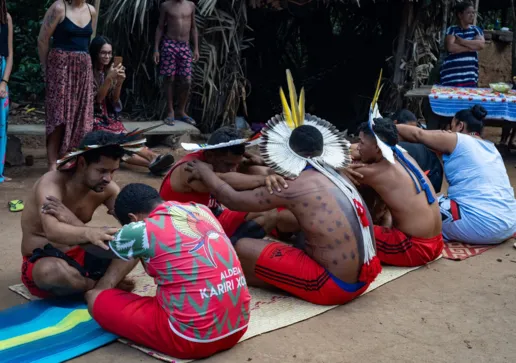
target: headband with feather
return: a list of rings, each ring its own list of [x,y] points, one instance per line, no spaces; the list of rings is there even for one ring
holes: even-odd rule
[[[356,189],[335,170],[345,167],[351,163],[350,144],[345,135],[329,122],[305,113],[305,94],[303,88],[297,101],[297,94],[291,74],[287,69],[287,78],[289,90],[290,106],[282,89],[280,89],[280,97],[283,109],[283,116],[277,115],[268,121],[262,132],[262,139],[260,145],[261,155],[268,166],[279,174],[289,177],[296,178],[307,168],[312,168],[325,176],[337,186],[351,203],[359,221],[364,243],[364,263],[359,279],[364,282],[373,280],[381,270],[380,262],[376,256],[374,245],[369,229],[369,222],[362,198]],[[314,127],[321,133],[323,140],[323,151],[321,155],[314,157],[303,157],[290,148],[290,138],[294,130],[303,125],[308,125]]]
[[[68,153],[61,159],[57,161],[58,169],[61,170],[67,170],[75,167],[78,156],[92,150],[112,146],[119,146],[125,150],[126,154],[131,155],[141,150],[146,142],[146,139],[143,134],[163,125],[159,124],[140,130],[141,129],[136,129],[126,134],[119,134],[111,143],[100,145],[85,145],[85,146],[74,150]]]
[[[379,138],[374,131],[375,122],[374,120],[382,117],[379,111],[378,101],[383,85],[381,85],[383,70],[381,70],[376,89],[370,108],[368,124],[370,130],[375,137],[378,146],[384,158],[389,162],[393,164],[395,163],[395,159],[397,159],[411,177],[416,188],[416,192],[419,194],[422,190],[424,190],[429,204],[434,203],[435,199],[427,182],[417,167],[403,155],[404,150],[400,147],[396,145],[394,146],[390,146]]]

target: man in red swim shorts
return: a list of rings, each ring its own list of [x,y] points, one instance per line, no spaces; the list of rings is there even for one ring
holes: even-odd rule
[[[278,191],[287,186],[283,178],[277,175],[267,167],[262,166],[263,162],[259,157],[246,152],[244,142],[230,146],[223,146],[229,142],[236,142],[240,139],[236,129],[228,127],[222,127],[214,132],[210,137],[206,149],[188,154],[174,165],[165,177],[160,188],[160,197],[166,201],[175,201],[183,203],[192,202],[202,204],[209,207],[222,225],[226,234],[233,240],[237,240],[245,236],[256,238],[262,238],[276,227],[283,232],[292,232],[291,221],[293,217],[288,211],[279,212],[274,208],[262,213],[251,213],[231,210],[222,207],[209,191],[207,187],[200,181],[190,181],[190,173],[185,170],[186,163],[192,160],[200,160],[210,164],[215,172],[226,182],[238,190],[245,190],[254,189],[261,186],[267,186],[269,194],[273,188]]]
[[[295,103],[289,108],[284,97],[283,117],[277,116],[268,122],[262,133],[263,137],[260,146],[261,155],[269,166],[281,175],[292,178],[287,189],[271,194],[263,186],[247,191],[238,191],[216,175],[207,164],[197,160],[189,162],[187,167],[194,179],[202,181],[220,202],[234,210],[258,212],[283,206],[294,215],[301,229],[296,246],[259,239],[243,238],[235,242],[235,249],[242,263],[247,281],[252,286],[279,288],[312,303],[324,305],[344,304],[361,295],[374,280],[381,270],[380,262],[375,255],[374,242],[369,215],[357,190],[347,178],[340,175],[336,170],[347,166],[351,161],[348,141],[332,124],[316,117],[304,114],[304,109]],[[291,95],[296,94],[291,79],[289,85]],[[299,105],[305,104],[302,97]]]
[[[350,166],[357,173],[361,174],[360,182],[373,188],[385,204],[387,208],[381,221],[375,221],[381,225],[375,225],[374,229],[378,256],[383,263],[396,266],[411,267],[420,266],[428,263],[439,257],[443,248],[442,225],[439,206],[436,201],[435,192],[428,178],[415,161],[404,150],[397,147],[398,137],[396,126],[390,119],[382,118],[375,118],[372,125],[368,123],[361,124],[358,148],[362,164],[357,164]]]
[[[192,60],[196,61],[199,59],[198,36],[195,19],[195,3],[185,0],[170,0],[162,3],[160,7],[160,13],[159,22],[155,36],[155,43],[154,60],[156,64],[160,64],[160,75],[165,77],[166,82],[168,115],[165,120],[168,125],[174,125],[174,120],[182,121],[195,125],[195,121],[186,114],[186,105],[190,91],[192,74]],[[177,81],[178,83],[178,104],[179,108],[177,116],[174,112],[174,89]],[[192,39],[193,51],[193,57],[190,47],[190,39]]]
[[[140,344],[177,358],[186,359],[200,359],[233,347],[246,332],[250,316],[250,297],[242,267],[230,242],[217,220],[206,206],[192,203],[163,202],[156,190],[144,184],[130,184],[121,191],[116,200],[114,213],[124,226],[108,244],[114,258],[125,260],[140,260],[148,274],[154,278],[157,286],[156,296],[145,297],[113,288],[124,278],[124,271],[109,269],[93,290],[85,293],[91,315],[105,329]]]
[[[126,154],[123,144],[124,135],[118,135],[103,131],[97,131],[86,134],[80,146],[81,152],[71,153],[59,162],[58,170],[47,172],[35,184],[26,201],[26,205],[21,218],[21,223],[23,236],[21,248],[23,257],[22,271],[22,281],[33,295],[39,297],[64,296],[82,293],[92,288],[108,267],[110,261],[99,259],[85,251],[80,245],[87,242],[104,246],[104,241],[112,239],[117,230],[116,228],[100,228],[86,226],[97,209],[103,204],[112,212],[119,188],[112,178],[114,171],[118,170],[121,158]],[[146,141],[142,139],[141,146]],[[121,264],[118,260],[115,265]]]

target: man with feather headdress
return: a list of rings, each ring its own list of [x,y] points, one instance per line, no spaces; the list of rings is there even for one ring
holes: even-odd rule
[[[38,297],[65,296],[84,292],[92,288],[109,266],[109,261],[99,259],[84,250],[80,245],[87,243],[107,248],[104,241],[111,240],[118,228],[103,228],[86,226],[95,212],[103,204],[111,212],[120,187],[112,180],[114,171],[118,170],[121,158],[127,153],[138,150],[146,143],[139,133],[130,133],[126,135],[119,135],[101,131],[88,133],[83,139],[79,149],[71,152],[58,162],[58,170],[48,172],[38,179],[28,197],[21,221],[23,235],[21,248],[23,257],[22,272],[22,281],[32,294]],[[112,268],[123,268],[119,260]]]
[[[356,164],[349,167],[352,171],[361,175],[360,183],[372,187],[383,201],[387,208],[382,219],[374,228],[378,257],[384,263],[397,266],[412,267],[424,265],[436,259],[441,253],[443,246],[442,225],[439,207],[435,197],[435,192],[430,181],[420,168],[415,160],[410,157],[406,151],[398,146],[398,134],[396,126],[392,120],[381,117],[376,103],[381,89],[379,80],[377,90],[370,109],[369,121],[362,124],[359,128],[359,137],[360,141],[357,148],[362,164]]]
[[[191,161],[188,166],[192,180],[201,180],[221,203],[234,210],[251,211],[257,212],[279,207],[285,207],[294,214],[302,231],[298,237],[303,240],[300,248],[278,242],[245,238],[235,242],[235,249],[241,261],[248,284],[254,286],[279,288],[307,301],[323,305],[344,304],[361,295],[381,271],[380,262],[376,256],[370,216],[358,192],[349,180],[335,170],[347,166],[351,161],[349,143],[339,131],[329,122],[304,113],[304,89],[298,100],[291,74],[287,71],[290,99],[290,107],[282,90],[280,92],[284,112],[270,120],[262,132],[261,155],[268,166],[281,175],[292,178],[287,189],[271,194],[263,187],[245,191],[237,191],[217,177],[206,164],[199,161]]]

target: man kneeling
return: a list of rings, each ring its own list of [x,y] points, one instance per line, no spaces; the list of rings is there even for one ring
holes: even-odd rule
[[[358,148],[361,160],[366,165],[352,165],[356,172],[362,175],[360,182],[373,188],[379,195],[385,203],[388,209],[382,224],[374,227],[378,256],[383,263],[396,266],[413,267],[426,264],[434,260],[440,255],[443,248],[442,225],[439,206],[435,201],[435,193],[429,180],[411,157],[400,149],[395,149],[398,142],[398,135],[396,127],[390,119],[376,118],[373,126],[367,123],[363,123],[360,128],[360,141]],[[391,153],[392,162],[387,159],[378,143],[384,143],[388,146],[383,148],[386,153]]]
[[[124,278],[124,271],[109,269],[93,290],[89,291],[86,295],[90,312],[96,321],[107,330],[158,351],[182,359],[200,359],[233,347],[245,333],[249,320],[250,297],[240,263],[230,242],[216,218],[206,206],[192,203],[186,204],[163,201],[156,190],[144,184],[130,184],[121,191],[115,202],[115,215],[124,226],[108,244],[114,256],[124,260],[141,259],[147,273],[154,278],[157,285],[156,297],[144,297],[113,288]]]

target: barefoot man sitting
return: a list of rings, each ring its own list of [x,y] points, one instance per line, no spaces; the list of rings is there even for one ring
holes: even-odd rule
[[[143,184],[130,184],[121,191],[115,202],[115,215],[124,226],[108,244],[114,258],[125,260],[141,260],[146,272],[155,279],[157,287],[156,295],[144,297],[114,288],[124,277],[124,271],[111,269],[86,296],[91,315],[104,329],[143,345],[180,359],[197,359],[207,357],[236,345],[247,329],[250,315],[250,297],[242,268],[232,245],[214,216],[206,206],[190,203],[164,202],[154,188]]]
[[[208,163],[213,170],[222,179],[237,190],[248,190],[263,186],[268,187],[268,192],[272,194],[272,189],[281,190],[280,187],[287,187],[283,178],[277,175],[268,168],[262,166],[263,162],[261,158],[246,152],[246,139],[241,139],[236,129],[228,127],[222,127],[214,132],[208,140],[207,145],[200,145],[198,150],[187,155],[177,162],[165,177],[160,189],[160,197],[166,201],[175,201],[183,203],[195,202],[209,207],[222,225],[225,232],[232,241],[237,240],[245,236],[256,238],[262,238],[278,224],[278,214],[282,216],[278,229],[284,232],[293,232],[286,225],[293,216],[285,210],[279,213],[271,207],[267,213],[249,213],[223,208],[201,181],[189,181],[190,174],[185,169],[188,162],[194,160],[198,160]]]
[[[361,295],[381,271],[380,263],[375,254],[372,226],[368,213],[358,192],[349,180],[337,173],[335,169],[346,167],[351,161],[349,143],[339,131],[328,122],[304,113],[304,90],[298,103],[296,92],[290,74],[287,70],[291,104],[289,108],[282,90],[283,117],[277,116],[269,121],[262,132],[261,154],[267,164],[280,175],[296,179],[290,182],[288,189],[270,194],[264,186],[248,191],[237,191],[215,174],[207,164],[197,160],[189,163],[188,168],[192,174],[190,179],[201,180],[220,202],[234,210],[258,212],[284,206],[295,215],[305,240],[301,249],[283,243],[247,238],[236,241],[235,248],[240,259],[249,285],[263,287],[277,287],[311,303],[325,305],[344,304]]]
[[[439,207],[435,197],[435,193],[429,180],[413,159],[408,154],[397,147],[398,135],[396,127],[390,119],[376,118],[373,122],[363,123],[360,127],[358,150],[362,164],[356,164],[351,166],[354,171],[361,175],[360,182],[373,188],[378,194],[386,205],[387,209],[381,224],[374,227],[378,256],[383,263],[396,266],[413,267],[426,264],[434,260],[440,255],[443,248],[442,225]]]
[[[192,60],[196,61],[199,59],[198,36],[195,18],[195,3],[185,0],[168,0],[161,4],[159,22],[155,36],[155,41],[154,60],[156,64],[160,64],[160,75],[165,77],[165,81],[167,92],[167,102],[168,114],[165,120],[165,123],[172,126],[175,120],[186,122],[195,125],[195,121],[186,114],[186,106],[188,99],[191,85],[192,71]],[[174,89],[177,83],[178,96],[177,94],[179,110],[176,116],[174,112]],[[190,46],[190,39],[193,39],[193,58]]]
[[[22,272],[22,281],[31,293],[38,297],[65,296],[84,292],[92,288],[97,280],[103,275],[109,264],[109,260],[101,260],[86,252],[79,245],[89,243],[106,247],[104,241],[111,240],[118,229],[103,227],[104,228],[86,226],[99,206],[104,205],[112,212],[119,188],[112,178],[127,150],[135,147],[135,142],[128,146],[124,144],[125,136],[97,130],[85,136],[78,151],[70,153],[58,162],[60,170],[47,172],[36,183],[28,198],[21,220],[23,237],[21,249],[23,257]],[[136,142],[143,146],[145,139]]]

